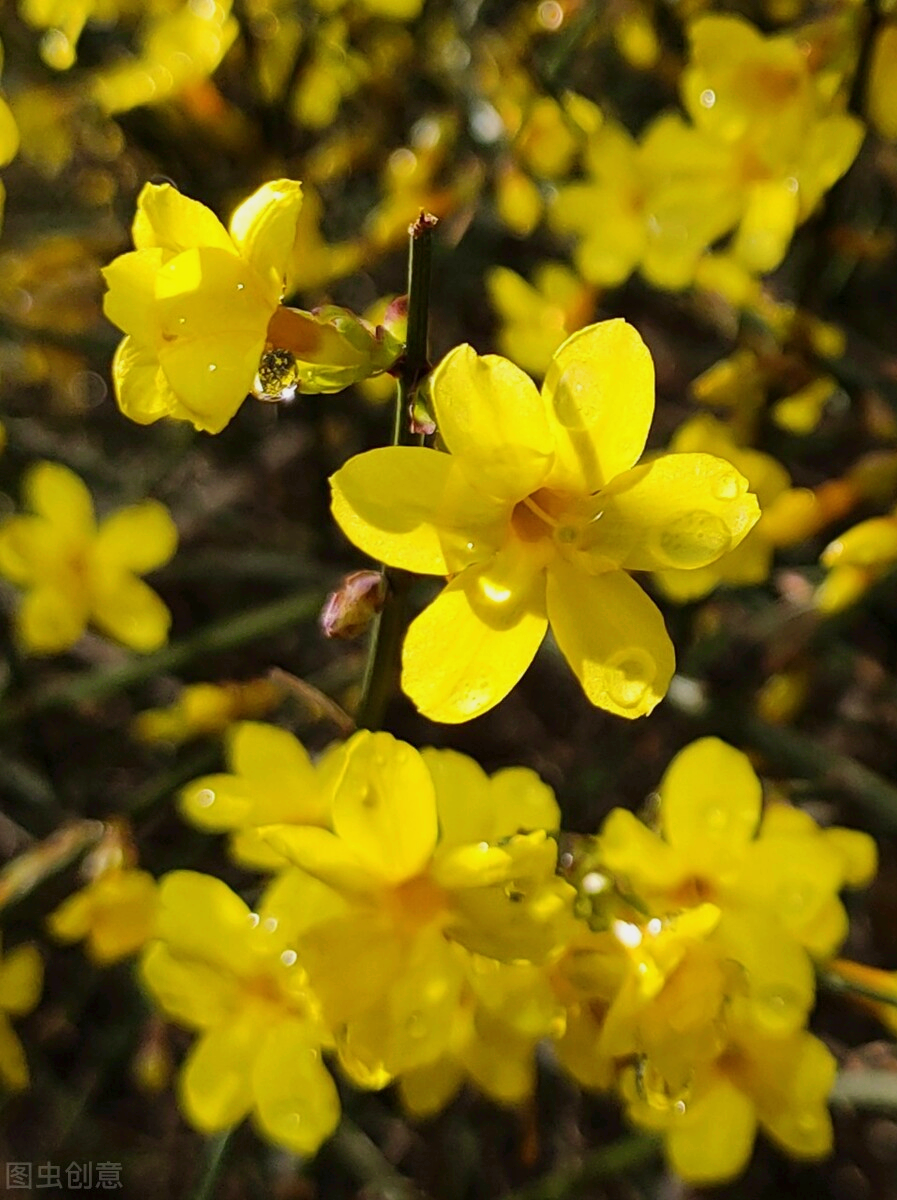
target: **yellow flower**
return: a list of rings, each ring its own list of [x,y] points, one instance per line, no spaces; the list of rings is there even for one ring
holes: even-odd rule
[[[342,746],[333,746],[314,766],[303,746],[292,734],[275,726],[247,721],[235,725],[227,735],[227,759],[232,772],[206,776],[189,783],[179,795],[180,812],[192,823],[207,832],[230,833],[230,853],[241,865],[265,870],[280,869],[287,861],[258,832],[259,827],[284,823],[324,827],[330,824],[331,791],[342,762]]]
[[[224,1130],[249,1116],[267,1139],[297,1154],[313,1154],[338,1123],[340,1107],[335,1085],[321,1061],[321,1048],[330,1042],[319,1018],[317,1004],[288,935],[291,897],[277,880],[267,890],[254,912],[219,879],[188,871],[176,871],[160,880],[157,937],[141,958],[141,978],[154,1000],[171,1019],[199,1033],[179,1077],[179,1102],[188,1120],[204,1134]]]
[[[598,839],[601,861],[623,889],[645,900],[652,910],[673,912],[699,901],[710,901],[724,910],[727,920],[760,914],[767,923],[769,941],[794,942],[818,959],[832,956],[847,932],[847,916],[837,894],[844,886],[864,886],[873,876],[876,863],[875,843],[867,834],[840,828],[820,829],[807,813],[778,802],[762,808],[762,786],[745,755],[715,738],[704,738],[690,744],[673,759],[659,787],[658,834],[627,811],[616,808],[606,819]]]
[[[176,549],[177,531],[166,507],[152,499],[117,511],[96,525],[91,495],[79,477],[59,463],[43,462],[32,467],[25,477],[24,494],[32,515],[12,517],[0,529],[0,573],[27,591],[16,614],[17,633],[25,649],[47,655],[65,650],[81,637],[89,621],[122,644],[141,652],[154,651],[166,642],[171,616],[161,599],[138,576],[168,562]]]
[[[897,560],[897,509],[893,514],[867,519],[852,527],[831,542],[822,553],[820,560],[827,573],[814,596],[814,605],[821,612],[830,615],[843,610],[860,599],[871,586],[891,569]]]
[[[584,998],[599,1002],[599,1020],[578,1030],[574,1046],[580,1058],[571,1062],[569,1049],[563,1060],[585,1086],[605,1086],[614,1076],[631,1120],[663,1134],[673,1168],[688,1182],[715,1183],[736,1176],[747,1162],[759,1124],[792,1155],[819,1158],[831,1148],[831,1124],[824,1103],[834,1077],[834,1060],[825,1048],[802,1030],[813,996],[813,972],[794,944],[779,942],[763,914],[737,917],[711,903],[698,903],[669,916],[613,920],[610,936],[617,939],[630,962],[622,977],[606,944],[607,934],[595,936],[593,947],[577,960],[569,979]],[[616,971],[620,981],[610,1002],[605,998]]]
[[[439,597],[410,625],[404,648],[402,687],[426,716],[444,722],[463,722],[492,708],[513,688],[531,662],[550,624],[556,641],[592,703],[628,718],[648,714],[665,694],[674,666],[674,653],[659,610],[629,575],[628,571],[702,567],[737,545],[756,521],[759,510],[744,478],[727,463],[705,454],[665,455],[638,467],[653,412],[653,368],[649,352],[634,329],[620,319],[590,326],[571,336],[554,354],[541,394],[528,376],[502,357],[478,357],[470,346],[457,347],[441,363],[432,377],[431,398],[440,434],[451,454],[427,448],[379,448],[351,459],[332,479],[334,515],[349,539],[373,557],[417,573],[454,576]]]
[[[73,942],[86,939],[89,957],[99,965],[107,965],[136,953],[153,936],[156,918],[157,890],[154,878],[146,871],[130,868],[104,870],[82,889],[73,894],[48,917],[47,924],[52,937],[64,942]]]
[[[43,980],[43,967],[41,958],[36,948],[30,945],[20,945],[0,958],[0,1082],[11,1091],[21,1091],[28,1087],[30,1080],[28,1066],[22,1045],[12,1027],[10,1018],[27,1015],[36,1005],[39,999]]]
[[[329,1025],[336,1030],[342,1066],[361,1086],[382,1086],[391,1077],[437,1061],[450,1050],[470,952],[507,961],[544,959],[564,943],[572,922],[572,889],[555,875],[556,845],[543,831],[556,827],[559,814],[552,793],[530,770],[512,767],[489,778],[473,760],[451,751],[418,751],[384,733],[359,732],[346,744],[343,768],[332,797],[332,832],[321,828],[271,827],[266,836],[303,870],[293,875],[294,911],[304,914],[297,945]]]
[[[138,54],[97,71],[91,82],[92,97],[107,114],[117,114],[142,105],[160,104],[212,75],[233,43],[238,33],[238,23],[231,13],[231,0],[208,0],[203,4],[186,3],[162,5],[159,12],[139,12],[143,19],[138,32]]]
[[[515,272],[505,267],[494,267],[487,272],[486,283],[491,301],[502,322],[497,338],[499,350],[531,374],[542,376],[547,371],[554,353],[566,338],[582,326],[592,314],[595,301],[595,291],[561,263],[545,262],[535,269],[532,285]]]
[[[219,685],[201,683],[184,687],[176,701],[167,707],[146,710],[138,714],[131,723],[131,730],[134,737],[145,743],[180,743],[200,736],[222,732],[237,719],[263,717],[277,707],[283,697],[282,690],[274,683],[266,679],[258,679],[242,683],[230,683]]]
[[[287,179],[266,183],[236,209],[227,230],[210,210],[168,185],[146,184],[140,194],[133,229],[135,251],[119,256],[103,272],[109,288],[104,301],[105,315],[127,335],[119,346],[112,364],[118,406],[132,419],[144,425],[166,416],[192,421],[196,428],[218,433],[229,422],[253,386],[267,340],[269,323],[278,311],[291,258],[302,199],[300,184]]]
[[[697,130],[715,144],[729,147],[734,155],[729,197],[738,199],[738,228],[732,248],[736,257],[752,272],[769,272],[780,264],[796,227],[813,212],[822,196],[846,171],[856,156],[864,133],[861,121],[840,109],[836,96],[838,79],[830,73],[812,74],[805,45],[796,37],[784,33],[766,38],[740,16],[713,14],[698,18],[689,28],[690,58],[681,80],[682,100]]]

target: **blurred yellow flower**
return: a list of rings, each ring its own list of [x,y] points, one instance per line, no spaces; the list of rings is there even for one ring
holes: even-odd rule
[[[112,361],[117,401],[124,414],[143,425],[167,416],[191,421],[196,428],[218,433],[230,420],[252,388],[266,344],[269,323],[278,311],[292,254],[302,200],[301,186],[292,180],[279,180],[263,185],[234,211],[227,231],[211,211],[168,185],[146,184],[139,196],[133,227],[135,251],[119,256],[103,271],[109,289],[103,302],[107,317],[126,334]]]
[[[199,1033],[179,1076],[179,1102],[188,1120],[204,1134],[225,1130],[250,1115],[264,1137],[296,1154],[311,1155],[336,1126],[341,1112],[336,1088],[320,1057],[330,1040],[289,935],[289,897],[277,880],[267,889],[254,912],[219,879],[188,871],[175,871],[160,880],[157,938],[144,952],[140,967],[143,984],[170,1019]]]
[[[897,141],[897,96],[893,84],[897,67],[897,23],[892,19],[882,24],[876,35],[866,86],[866,108],[871,124],[882,137],[890,141]]]
[[[360,731],[346,744],[342,770],[332,799],[332,830],[273,825],[266,833],[274,846],[303,870],[293,874],[294,911],[303,917],[297,945],[328,1022],[335,1030],[342,1066],[361,1086],[382,1086],[393,1076],[430,1064],[447,1055],[456,1032],[470,952],[506,961],[543,959],[565,943],[572,924],[572,889],[555,875],[556,845],[544,832],[557,826],[559,816],[553,794],[532,771],[514,767],[489,778],[473,760],[451,751],[418,751],[386,734]]]
[[[243,721],[229,729],[226,741],[229,772],[204,776],[183,787],[178,800],[181,814],[200,829],[216,833],[228,833],[231,856],[243,866],[273,871],[282,868],[288,861],[259,834],[259,827],[283,823],[327,827],[330,822],[332,789],[342,763],[342,746],[334,745],[314,765],[301,743],[285,729],[253,721]]]
[[[469,345],[448,354],[432,376],[431,397],[440,435],[451,454],[427,448],[381,448],[352,458],[332,479],[334,516],[349,539],[374,558],[418,573],[453,576],[441,594],[411,625],[404,646],[402,686],[421,711],[433,720],[458,723],[483,713],[503,699],[529,666],[549,626],[592,703],[629,719],[649,713],[665,694],[674,666],[674,653],[659,610],[629,575],[629,571],[703,567],[740,543],[760,514],[744,478],[727,463],[705,454],[664,455],[638,467],[653,413],[653,365],[647,348],[632,327],[620,320],[589,326],[568,338],[554,355],[540,395],[531,379],[503,357],[478,357]]]
[[[30,945],[21,945],[0,956],[0,1083],[10,1091],[21,1091],[28,1087],[30,1080],[28,1065],[22,1045],[12,1026],[10,1018],[27,1015],[36,1005],[39,999],[43,981],[43,964],[37,949]]]
[[[486,283],[491,301],[501,321],[497,341],[500,351],[528,372],[541,377],[547,371],[554,353],[566,338],[585,324],[594,312],[595,291],[560,262],[544,262],[535,268],[532,285],[515,272],[505,267],[494,267],[487,272]]]
[[[153,876],[142,870],[125,867],[101,872],[83,888],[73,894],[48,917],[47,926],[51,936],[64,943],[86,940],[89,957],[99,965],[107,965],[136,953],[154,935],[157,903],[157,887]]]
[[[177,744],[200,736],[222,732],[236,720],[266,716],[279,704],[283,697],[282,689],[268,679],[258,679],[240,683],[211,684],[202,683],[185,686],[175,701],[167,707],[150,709],[137,714],[131,724],[131,732],[136,739],[149,744],[160,743]]]
[[[889,572],[897,561],[897,508],[891,514],[865,520],[847,530],[829,543],[819,559],[827,573],[814,594],[814,607],[828,615],[842,611],[860,599],[872,585]]]
[[[599,835],[600,859],[624,891],[641,897],[653,911],[671,911],[706,900],[720,907],[726,923],[759,914],[766,925],[768,942],[782,955],[791,942],[817,959],[833,956],[847,932],[847,916],[837,893],[844,887],[865,886],[877,868],[875,843],[867,834],[842,828],[820,829],[807,813],[778,802],[762,808],[762,785],[744,754],[716,738],[704,738],[690,744],[673,759],[659,787],[658,832],[653,831],[630,812],[617,808],[608,816]],[[779,1008],[783,1022],[792,1015],[790,998],[780,996],[770,1007]],[[794,1009],[807,1008],[806,997],[793,996]]]
[[[158,649],[167,639],[171,615],[159,596],[138,577],[166,563],[176,551],[177,531],[166,507],[153,499],[119,510],[97,524],[91,496],[82,480],[62,464],[42,461],[27,472],[22,491],[31,514],[11,517],[0,528],[0,574],[27,591],[16,613],[16,632],[24,648],[38,654],[56,654],[77,642],[90,621],[104,633],[132,649],[145,653]]]

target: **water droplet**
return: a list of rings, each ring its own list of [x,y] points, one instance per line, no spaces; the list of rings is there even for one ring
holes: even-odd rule
[[[778,895],[780,909],[790,917],[797,917],[803,914],[813,903],[817,895],[816,890],[809,882],[796,882],[781,888]]]
[[[185,316],[181,316],[176,320],[178,320],[178,324],[182,326],[186,324],[186,318]]]
[[[712,493],[718,500],[733,500],[746,489],[735,473],[726,472],[716,478],[711,484]]]
[[[40,47],[41,56],[50,67],[57,70],[67,70],[74,64],[76,55],[74,45],[62,29],[52,28],[46,32],[41,40]]]
[[[196,802],[200,807],[207,808],[213,805],[216,799],[216,793],[211,789],[205,788],[196,793]]]
[[[704,808],[703,813],[704,822],[707,829],[715,833],[719,833],[727,829],[730,823],[730,812],[723,806],[719,804],[710,804]]]
[[[362,807],[369,809],[373,809],[377,807],[378,801],[378,797],[374,790],[364,785],[359,792],[359,800]]]
[[[251,927],[254,928],[258,927],[260,920],[259,914],[252,912],[248,914],[248,922]]]
[[[475,549],[475,543],[472,541],[466,541],[466,550],[469,552],[473,552]]]
[[[702,106],[708,109],[712,108],[715,105],[717,97],[714,91],[708,88],[701,92],[699,99]]]
[[[656,917],[650,919],[647,923],[647,931],[652,937],[656,937],[661,933],[663,926],[661,919]]]
[[[596,871],[591,871],[583,876],[581,887],[583,891],[586,895],[595,895],[599,894],[608,888],[610,884],[610,879],[605,875]]]
[[[638,925],[631,922],[618,919],[613,922],[611,928],[613,934],[620,943],[625,946],[632,949],[638,947],[642,941],[642,932]]]
[[[294,398],[299,388],[300,376],[295,357],[290,351],[282,349],[269,349],[262,356],[253,389],[254,395],[259,399],[267,401],[288,401]]]
[[[217,365],[212,363],[208,364],[208,371],[211,372],[215,372],[217,369]]]
[[[692,1089],[692,1078],[690,1073],[682,1082],[674,1082],[666,1078],[660,1070],[646,1058],[640,1058],[636,1063],[636,1087],[643,1100],[653,1109],[659,1112],[681,1115],[686,1112]]]
[[[721,517],[708,511],[694,510],[681,515],[660,530],[655,549],[667,566],[680,569],[693,569],[713,561],[730,548],[732,541],[728,527]]]
[[[777,1035],[792,1031],[803,1021],[806,1007],[797,991],[786,986],[779,986],[757,994],[755,998],[755,1012],[758,1024],[766,1031]]]
[[[262,923],[262,927],[265,932],[272,933],[277,930],[278,924],[277,918],[272,917],[267,917]]]
[[[241,291],[245,289],[245,284],[241,282],[240,282],[236,284],[237,291]]]
[[[556,415],[561,424],[570,429],[584,429],[592,425],[598,416],[597,409],[601,401],[600,390],[593,387],[592,374],[588,367],[580,363],[571,363],[561,374],[555,385],[553,399]]]
[[[415,1011],[410,1014],[406,1021],[405,1026],[406,1030],[410,1037],[417,1039],[423,1038],[427,1032],[427,1024],[422,1013]]]
[[[297,953],[293,950],[288,949],[282,952],[280,959],[283,965],[287,967],[291,967],[295,965],[298,959]]]
[[[636,708],[643,702],[657,673],[657,668],[653,657],[639,647],[633,647],[618,651],[607,659],[607,678],[606,689],[609,697],[618,706],[625,709]]]

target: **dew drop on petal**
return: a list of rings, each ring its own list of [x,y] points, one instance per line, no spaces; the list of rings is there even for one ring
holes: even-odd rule
[[[708,109],[712,108],[715,104],[717,99],[716,94],[713,90],[708,88],[701,92],[699,99],[702,106]]]
[[[643,701],[656,675],[656,663],[652,656],[646,651],[638,647],[632,647],[618,651],[607,660],[607,692],[612,701],[623,708],[635,708]]]
[[[653,1109],[659,1112],[681,1115],[686,1112],[692,1089],[692,1078],[690,1074],[680,1083],[676,1084],[667,1079],[659,1069],[646,1058],[640,1058],[636,1064],[636,1087],[643,1100]]]
[[[793,989],[783,985],[761,992],[756,996],[754,1010],[758,1024],[766,1031],[773,1034],[783,1034],[791,1031],[803,1020],[805,1009],[801,995]]]
[[[205,788],[197,792],[195,798],[198,805],[203,808],[211,807],[216,802],[216,795],[213,789]]]
[[[272,933],[277,930],[278,924],[277,918],[269,917],[262,922],[262,927],[265,932]]]
[[[291,967],[296,964],[298,957],[297,953],[293,950],[288,949],[282,952],[280,959],[283,965],[287,967]]]
[[[704,565],[718,557],[730,548],[732,539],[725,521],[714,513],[702,510],[693,510],[678,517],[661,529],[657,537],[656,551],[669,567],[681,569],[693,569]]]
[[[415,1011],[410,1014],[406,1021],[405,1025],[406,1031],[410,1037],[417,1039],[423,1038],[426,1034],[427,1030],[426,1022],[422,1013]]]
[[[715,498],[725,501],[735,499],[745,488],[743,483],[735,473],[725,472],[711,482],[711,491]]]
[[[591,372],[584,364],[574,362],[564,369],[554,388],[554,405],[557,418],[568,429],[584,429],[593,424],[598,414],[594,410],[600,400],[600,395],[594,387]]]
[[[248,922],[250,927],[254,928],[258,927],[260,920],[259,914],[253,912],[248,914]]]

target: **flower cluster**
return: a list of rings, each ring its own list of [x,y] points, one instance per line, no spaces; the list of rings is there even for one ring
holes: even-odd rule
[[[637,141],[615,122],[605,121],[591,138],[585,156],[587,179],[560,188],[551,217],[557,231],[579,235],[574,259],[585,279],[607,286],[623,282],[636,267],[654,286],[676,290],[693,283],[701,256],[724,235],[732,235],[728,251],[741,268],[758,275],[776,269],[788,249],[796,226],[808,218],[826,191],[842,176],[855,158],[863,136],[862,122],[845,112],[837,71],[812,69],[802,42],[786,33],[765,37],[741,17],[715,14],[700,17],[689,26],[689,59],[679,85],[689,122],[673,111],[660,114]]]
[[[231,829],[238,860],[247,861],[240,837],[268,844],[273,852],[264,868],[277,873],[252,911],[217,879],[181,871],[162,879],[157,937],[144,953],[141,976],[164,1013],[201,1034],[183,1069],[179,1086],[185,1113],[202,1130],[222,1129],[250,1113],[265,1135],[278,1144],[311,1153],[334,1127],[339,1110],[319,1053],[329,1051],[342,1074],[364,1089],[396,1082],[408,1112],[425,1117],[443,1108],[467,1079],[500,1103],[519,1103],[533,1093],[535,1047],[547,1038],[562,1065],[586,1088],[618,1091],[632,1121],[663,1134],[672,1165],[687,1180],[715,1183],[743,1169],[759,1127],[796,1157],[819,1158],[832,1144],[826,1101],[834,1076],[833,1056],[805,1029],[814,998],[814,964],[830,961],[845,937],[847,920],[838,892],[867,883],[875,869],[874,843],[865,833],[819,828],[807,814],[779,800],[763,806],[761,785],[744,754],[713,738],[696,741],[675,757],[662,781],[651,827],[618,808],[578,854],[577,889],[556,874],[559,810],[551,790],[529,769],[507,768],[490,777],[471,759],[450,750],[417,750],[385,733],[360,732],[313,764],[292,736],[268,725],[239,725],[230,749],[233,773],[199,779],[182,793],[184,813],[206,829]]]

